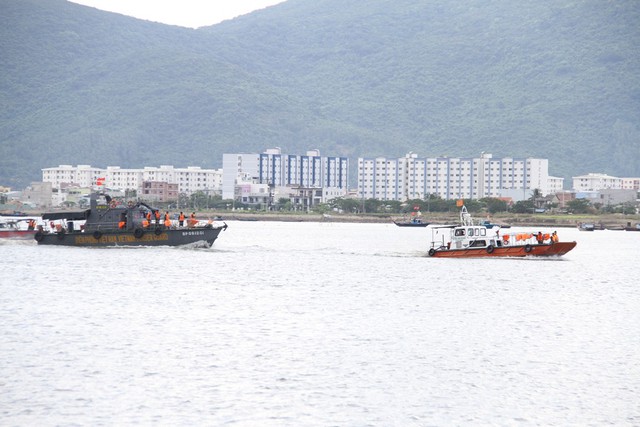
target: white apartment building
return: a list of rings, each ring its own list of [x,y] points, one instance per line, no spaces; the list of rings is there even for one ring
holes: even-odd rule
[[[107,188],[124,191],[134,189],[137,191],[142,188],[143,180],[143,171],[140,169],[124,169],[117,166],[108,166],[101,177],[104,178],[103,185]]]
[[[548,178],[549,188],[548,187],[549,194],[555,194],[564,191],[564,178],[558,177],[549,176]]]
[[[220,194],[222,189],[222,169],[203,169],[199,167],[192,166],[185,168],[175,168],[170,165],[162,165],[158,167],[145,167],[141,169],[125,169],[118,166],[109,166],[105,169],[93,167],[86,165],[79,165],[75,167],[70,165],[61,165],[57,167],[42,169],[42,181],[51,183],[54,188],[58,188],[64,184],[73,184],[83,187],[95,187],[99,184],[113,190],[141,190],[144,182],[165,182],[169,184],[177,184],[179,193],[191,194],[198,191],[202,191],[212,194]]]
[[[622,178],[622,189],[639,190],[640,190],[640,178]]]
[[[304,155],[296,155],[282,154],[281,148],[271,148],[260,154],[244,154],[240,153],[232,154],[223,154],[223,199],[232,199],[237,192],[234,188],[248,176],[260,184],[266,184],[275,189],[294,186],[308,188],[331,189],[322,193],[328,197],[335,194],[345,195],[348,189],[348,174],[349,162],[347,157],[331,157],[321,156],[319,150],[310,150]],[[284,194],[284,190],[278,192]]]
[[[104,169],[93,167],[89,165],[80,165],[76,166],[68,165],[60,165],[56,167],[42,169],[42,182],[46,182],[51,183],[53,188],[58,188],[65,184],[75,184],[81,187],[90,187],[96,184],[96,180],[100,177],[104,176]]]
[[[550,185],[548,171],[548,159],[520,159],[508,158],[494,159],[491,154],[483,154],[478,158],[454,158],[444,157],[422,158],[410,152],[404,158],[392,159],[381,157],[373,159],[358,158],[358,197],[405,201],[409,199],[421,199],[433,194],[445,199],[497,197],[510,197],[515,200],[521,200],[529,198],[534,189],[538,189],[544,194],[549,194],[551,186],[558,185],[558,177]]]
[[[178,184],[178,192],[183,193],[190,194],[201,191],[211,195],[222,193],[222,185],[223,171],[220,169],[203,169],[199,167],[192,166],[185,168],[175,168],[169,165],[163,165],[158,168],[152,167],[145,167],[143,171],[143,181],[167,182],[173,184]]]
[[[623,179],[599,173],[587,173],[589,174],[572,177],[573,181],[573,190],[576,192],[596,191],[604,189],[622,189]]]

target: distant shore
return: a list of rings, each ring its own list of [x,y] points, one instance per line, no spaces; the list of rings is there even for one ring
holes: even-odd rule
[[[535,214],[515,214],[505,213],[488,216],[472,213],[474,220],[479,221],[487,219],[492,223],[508,226],[537,227],[575,227],[581,223],[590,223],[595,225],[596,229],[619,229],[626,226],[634,226],[640,222],[640,215],[607,214],[599,215]],[[353,223],[393,223],[393,221],[404,221],[409,219],[401,215],[387,214],[349,214],[331,213],[327,214],[309,213],[238,211],[199,210],[195,212],[199,219],[204,220],[221,218],[220,221],[268,221],[291,222],[321,222],[328,223],[332,222]],[[435,224],[459,224],[459,212],[435,212],[433,213],[423,213],[421,217],[423,222]],[[32,216],[42,216],[42,211],[30,211],[22,213]],[[11,215],[11,212],[1,212],[5,215]]]
[[[538,214],[534,215],[520,214],[503,214],[490,217],[492,223],[509,226],[538,227],[575,227],[580,223],[592,223],[598,228],[609,229],[622,227],[640,222],[640,215],[623,215],[619,214],[601,215],[556,215]],[[199,212],[197,217],[220,217],[224,220],[253,221],[309,222],[377,223],[389,223],[406,220],[401,215],[352,214],[329,214],[301,213],[297,214],[285,213],[250,212],[235,212]],[[431,215],[424,215],[420,218],[425,222],[437,224],[457,224],[459,220],[459,214],[438,212]],[[476,216],[474,220],[483,220],[487,218]]]

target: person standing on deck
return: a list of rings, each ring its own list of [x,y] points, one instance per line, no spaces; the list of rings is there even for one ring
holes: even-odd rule
[[[182,227],[184,226],[185,214],[181,211],[179,215],[179,226]]]

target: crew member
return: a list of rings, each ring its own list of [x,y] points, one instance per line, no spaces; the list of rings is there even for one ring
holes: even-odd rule
[[[536,234],[536,239],[538,244],[543,244],[543,234],[539,231],[537,235]]]
[[[164,223],[165,227],[170,228],[171,226],[171,222],[169,213],[168,210],[165,214],[164,219]]]
[[[556,231],[554,231],[551,236],[551,242],[553,243],[557,243],[559,240],[558,236]]]
[[[189,224],[188,224],[190,228],[194,228],[198,221],[197,221],[196,217],[195,212],[192,212],[191,216],[190,214]]]
[[[184,226],[185,214],[181,211],[179,215],[179,226],[182,227]]]
[[[126,214],[124,213],[122,213],[120,217],[120,220],[118,225],[119,227],[119,229],[125,229],[126,227]]]
[[[160,221],[161,214],[160,214],[159,210],[155,210],[155,215],[156,225],[159,225]]]

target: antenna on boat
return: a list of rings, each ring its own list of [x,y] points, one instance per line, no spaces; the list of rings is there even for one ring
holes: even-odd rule
[[[460,216],[460,220],[462,225],[465,226],[471,226],[473,225],[473,221],[471,216],[468,212],[465,205],[463,205],[461,209]]]

